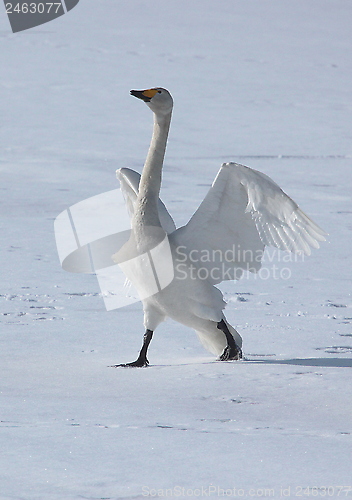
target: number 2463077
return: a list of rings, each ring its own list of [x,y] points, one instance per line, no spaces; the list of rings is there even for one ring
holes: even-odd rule
[[[17,3],[17,4],[9,2],[5,4],[7,14],[14,14],[12,13],[19,14],[34,14],[52,13],[56,14],[62,5],[61,2],[57,2],[53,3],[52,2],[28,3],[21,3],[23,4]]]

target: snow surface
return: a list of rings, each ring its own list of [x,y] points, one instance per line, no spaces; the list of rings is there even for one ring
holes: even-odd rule
[[[352,365],[351,236],[351,201],[352,3],[345,0],[184,0],[152,1],[82,0],[72,11],[53,22],[13,35],[4,10],[0,12],[1,270],[1,439],[0,500],[56,500],[144,498],[156,496],[264,497],[351,496],[351,369]],[[151,366],[145,369],[112,369],[109,365],[134,359],[141,345],[143,331],[141,304],[106,313],[95,276],[64,273],[59,264],[53,234],[53,220],[60,212],[76,202],[117,187],[114,171],[121,166],[141,170],[150,138],[152,114],[142,103],[129,96],[129,89],[164,86],[172,92],[175,104],[161,196],[178,224],[185,223],[202,200],[222,161],[237,161],[267,173],[328,233],[330,240],[303,262],[284,262],[284,254],[276,253],[274,262],[267,261],[268,276],[226,284],[227,317],[243,336],[246,361],[219,363],[200,346],[193,331],[170,321],[158,327],[149,352]],[[273,265],[285,270],[290,279],[275,279]]]

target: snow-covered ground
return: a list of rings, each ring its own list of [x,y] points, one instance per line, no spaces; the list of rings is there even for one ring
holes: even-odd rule
[[[72,11],[51,23],[13,35],[4,9],[0,12],[1,275],[1,409],[0,500],[63,500],[165,497],[318,497],[343,498],[352,495],[351,434],[352,301],[351,296],[352,79],[351,34],[352,3],[342,0],[191,0],[146,1],[82,0]],[[142,103],[129,96],[129,89],[156,86],[169,88],[175,103],[161,196],[178,224],[185,223],[199,204],[223,161],[238,161],[270,175],[329,235],[329,241],[302,262],[285,262],[283,253],[266,262],[267,275],[226,284],[227,316],[243,336],[246,361],[219,363],[201,347],[193,331],[170,321],[160,326],[151,345],[148,369],[114,369],[107,366],[135,359],[143,336],[141,304],[106,313],[95,276],[66,273],[59,267],[52,222],[61,211],[83,199],[118,187],[114,172],[118,167],[142,168],[151,132],[151,113]],[[286,270],[278,280],[272,265],[276,264]]]

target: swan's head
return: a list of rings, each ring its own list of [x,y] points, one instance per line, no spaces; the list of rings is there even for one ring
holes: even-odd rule
[[[173,104],[173,100],[171,95],[166,89],[160,87],[144,90],[130,90],[131,95],[143,100],[156,115],[165,115],[172,112]]]

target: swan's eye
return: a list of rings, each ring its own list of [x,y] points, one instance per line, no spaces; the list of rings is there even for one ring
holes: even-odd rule
[[[160,94],[163,92],[160,90],[156,91]]]

